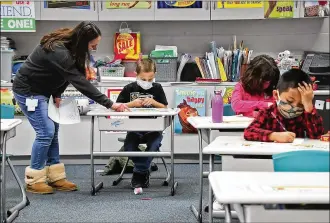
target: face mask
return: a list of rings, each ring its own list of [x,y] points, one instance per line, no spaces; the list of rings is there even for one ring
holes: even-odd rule
[[[284,118],[291,119],[300,116],[304,111],[304,109],[300,107],[294,106],[288,103],[281,100],[279,96],[279,93],[277,92],[279,100],[277,102],[277,107],[279,111]]]
[[[263,89],[267,89],[269,87],[270,83],[270,81],[267,81],[263,83]]]
[[[152,88],[152,82],[146,81],[140,80],[142,79],[137,79],[137,84],[142,88],[145,90],[149,90],[148,89]]]

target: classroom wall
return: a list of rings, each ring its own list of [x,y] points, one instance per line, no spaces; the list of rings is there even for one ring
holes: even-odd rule
[[[329,52],[329,18],[308,18],[304,19],[258,20],[234,21],[190,21],[168,22],[128,22],[129,26],[135,31],[140,31],[142,40],[141,45],[144,53],[148,53],[153,49],[156,44],[169,45],[177,45],[180,53],[184,52],[194,55],[201,55],[209,50],[208,43],[214,39],[219,46],[221,45],[227,48],[231,43],[233,35],[237,35],[237,41],[244,40],[244,43],[257,54],[264,52],[274,55],[287,49],[298,54],[305,50],[312,50]],[[28,55],[44,34],[57,28],[64,27],[73,27],[78,22],[68,21],[37,21],[37,33],[2,33],[1,35],[13,38],[16,42],[19,55]],[[98,49],[98,55],[112,54],[113,50],[113,33],[118,30],[121,22],[95,22],[101,29],[103,39]]]

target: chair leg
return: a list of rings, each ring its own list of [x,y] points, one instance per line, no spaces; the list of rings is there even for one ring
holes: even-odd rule
[[[28,197],[27,197],[25,189],[22,183],[11,162],[9,158],[7,158],[7,161],[8,165],[12,172],[18,184],[21,191],[22,197],[22,201],[14,207],[9,210],[8,210],[7,214],[10,215],[16,211],[19,211],[30,204]]]
[[[130,159],[128,157],[127,160],[120,174],[117,179],[113,181],[113,186],[116,186],[117,185],[122,181],[123,177],[124,174],[128,165],[128,163]]]
[[[162,156],[161,158],[162,162],[164,165],[167,176],[165,180],[162,185],[163,186],[168,186],[169,184],[170,179],[171,175],[171,174],[168,170],[167,165],[164,158]]]

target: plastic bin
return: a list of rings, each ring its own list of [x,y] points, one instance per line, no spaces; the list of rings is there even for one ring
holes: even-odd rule
[[[1,50],[1,80],[5,80],[6,81],[11,82],[12,74],[12,64],[14,53],[14,51],[12,50]]]
[[[125,68],[124,77],[136,77],[136,71],[137,61],[135,60],[124,60],[123,59],[122,64]]]
[[[155,62],[156,66],[156,70],[157,74],[155,76],[156,82],[176,82],[177,74],[177,57],[169,57],[159,58],[149,57]]]
[[[15,111],[15,107],[11,105],[0,105],[1,109],[0,113],[1,115],[1,119],[13,119],[14,117]]]

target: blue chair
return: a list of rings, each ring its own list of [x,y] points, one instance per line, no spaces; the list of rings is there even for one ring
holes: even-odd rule
[[[294,151],[277,154],[272,156],[274,169],[275,172],[329,172],[330,166],[330,151],[304,150],[300,151]]]
[[[0,113],[1,119],[14,119],[15,109],[16,108],[12,105],[8,105],[2,104],[0,106],[1,109]]]
[[[236,115],[231,106],[231,104],[224,104],[223,113],[224,116],[232,116]]]

